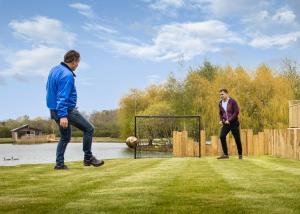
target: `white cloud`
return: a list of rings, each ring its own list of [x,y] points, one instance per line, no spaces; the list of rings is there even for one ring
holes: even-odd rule
[[[291,10],[284,8],[279,8],[274,15],[270,14],[270,12],[266,10],[262,10],[258,12],[252,13],[254,14],[249,14],[245,17],[242,20],[243,23],[252,25],[253,27],[257,27],[259,26],[265,28],[276,25],[281,24],[294,24],[295,22],[296,15]]]
[[[34,18],[29,20],[24,20],[20,21],[14,20],[9,23],[9,25],[14,31],[15,35],[35,44],[40,45],[60,45],[65,46],[72,47],[73,43],[75,42],[76,38],[75,34],[65,31],[62,24],[59,20],[49,18],[41,16],[38,16]]]
[[[289,47],[291,44],[297,42],[300,37],[300,31],[296,31],[298,32],[292,32],[284,34],[274,35],[270,36],[262,35],[258,35],[254,37],[250,43],[251,46],[258,48],[270,48],[272,47],[285,48]]]
[[[157,34],[153,40],[152,44],[138,44],[115,41],[111,41],[111,45],[118,52],[122,54],[144,59],[159,60],[169,59],[174,60],[178,60],[178,57],[184,55],[185,59],[190,59],[198,55],[208,52],[214,52],[219,51],[222,44],[237,43],[241,44],[244,41],[234,33],[230,31],[225,23],[214,20],[209,21],[179,24],[179,23],[165,25],[159,28]]]
[[[96,18],[96,16],[92,10],[91,6],[90,6],[86,4],[78,3],[74,3],[69,5],[72,8],[77,9],[78,12],[82,15],[87,17],[88,18],[92,19]]]
[[[286,8],[280,8],[272,18],[272,20],[273,20],[279,23],[287,24],[294,23],[295,21],[296,16],[293,11],[290,10]]]
[[[155,1],[150,3],[149,6],[151,9],[161,11],[166,11],[167,9],[174,8],[179,8],[183,7],[184,3],[184,0],[157,0]]]
[[[105,33],[115,34],[119,32],[115,30],[105,26],[99,24],[93,23],[86,23],[83,27],[84,30],[88,32]]]
[[[4,70],[3,74],[7,76],[15,76],[19,77],[36,76],[44,77],[48,75],[49,70],[63,60],[64,53],[66,52],[64,49],[47,47],[45,46],[40,46],[40,47],[29,49],[20,50],[11,55],[8,56],[4,59],[10,64],[8,68]]]
[[[201,9],[201,11],[207,14],[212,15],[216,17],[223,17],[229,15],[243,14],[248,11],[252,11],[263,6],[268,4],[268,1],[238,0],[233,1],[223,0],[151,0],[144,2],[148,3],[150,8],[158,11],[167,12],[170,10],[175,10],[183,8],[188,9],[192,8],[197,9]]]
[[[237,14],[245,13],[246,12],[252,10],[264,1],[259,1],[256,3],[252,0],[237,0],[233,1],[215,0],[199,0],[200,4],[204,5],[203,8],[208,10],[209,11],[217,17],[230,15],[231,16]]]
[[[148,84],[158,84],[159,82],[159,80],[161,77],[157,75],[149,75],[145,77],[148,79]]]

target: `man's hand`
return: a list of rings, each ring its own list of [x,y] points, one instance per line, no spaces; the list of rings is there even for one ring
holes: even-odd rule
[[[219,125],[223,125],[223,121],[219,121]]]
[[[231,123],[227,120],[226,119],[225,124],[229,124]]]
[[[64,118],[60,118],[60,126],[63,128],[67,128],[68,126],[68,120],[65,116]]]

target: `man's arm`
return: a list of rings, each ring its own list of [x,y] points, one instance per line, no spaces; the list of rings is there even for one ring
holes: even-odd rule
[[[232,105],[233,108],[233,112],[234,111],[230,118],[228,118],[228,121],[231,122],[237,119],[237,117],[239,113],[239,108],[237,103],[234,99]]]
[[[221,105],[221,103],[219,103],[219,123],[220,125],[224,123],[222,122],[224,122],[222,117],[223,115]]]
[[[71,91],[74,86],[74,79],[72,76],[68,75],[59,80],[58,85],[57,101],[57,105],[56,108],[58,117],[60,120],[60,125],[64,128],[66,128],[68,125],[68,118],[67,120],[68,112],[68,101]]]

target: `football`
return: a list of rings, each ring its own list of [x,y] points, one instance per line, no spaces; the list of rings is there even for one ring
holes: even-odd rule
[[[132,148],[136,147],[137,143],[138,143],[138,139],[134,136],[131,136],[126,139],[126,143],[128,147]]]

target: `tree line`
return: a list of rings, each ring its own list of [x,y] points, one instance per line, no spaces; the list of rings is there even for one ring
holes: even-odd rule
[[[31,119],[29,116],[25,115],[20,117],[16,119],[11,119],[0,122],[0,137],[7,138],[11,137],[11,133],[10,130],[21,126],[25,124],[29,124],[32,127],[36,128],[41,129],[44,134],[54,134],[59,135],[59,132],[57,124],[49,118],[45,118],[39,117]],[[82,113],[92,122],[95,127],[95,131],[94,136],[97,137],[111,137],[115,138],[119,137],[119,129],[117,121],[117,110],[105,110],[101,111],[96,111],[90,114]],[[82,132],[76,128],[72,126],[72,137],[82,137]]]
[[[222,88],[227,88],[231,96],[237,100],[240,108],[240,116],[241,128],[249,128],[257,132],[267,128],[288,128],[288,100],[300,99],[300,78],[297,63],[289,59],[283,59],[280,71],[275,71],[265,64],[259,65],[254,71],[250,71],[240,66],[235,67],[229,66],[220,66],[214,65],[208,61],[204,61],[202,65],[194,69],[190,68],[185,78],[181,79],[177,78],[171,73],[165,83],[152,85],[143,90],[131,89],[126,95],[121,98],[118,113],[118,121],[120,128],[120,133],[123,138],[134,133],[134,115],[201,115],[201,127],[206,130],[208,136],[218,134],[219,130],[219,125],[218,104],[220,100],[219,91]]]
[[[240,108],[240,116],[241,128],[249,128],[257,132],[267,128],[288,128],[288,100],[300,99],[300,79],[297,62],[289,59],[283,59],[280,71],[276,71],[264,64],[260,65],[253,71],[248,70],[240,66],[235,67],[229,66],[218,66],[213,64],[208,61],[204,61],[199,67],[189,69],[185,78],[181,79],[177,78],[171,73],[166,81],[160,84],[154,84],[142,90],[136,89],[132,89],[119,100],[119,109],[113,110],[96,111],[89,114],[83,113],[95,126],[95,137],[120,137],[125,138],[134,134],[134,115],[201,115],[201,127],[206,130],[208,136],[218,134],[219,130],[218,122],[219,118],[218,114],[219,88],[227,88],[232,96],[237,100]],[[0,137],[11,137],[10,130],[25,124],[41,129],[46,134],[54,134],[59,135],[57,126],[53,120],[39,117],[32,119],[27,116],[23,116],[16,119],[11,119],[0,122]],[[81,137],[83,132],[73,127],[72,132],[74,137]]]

